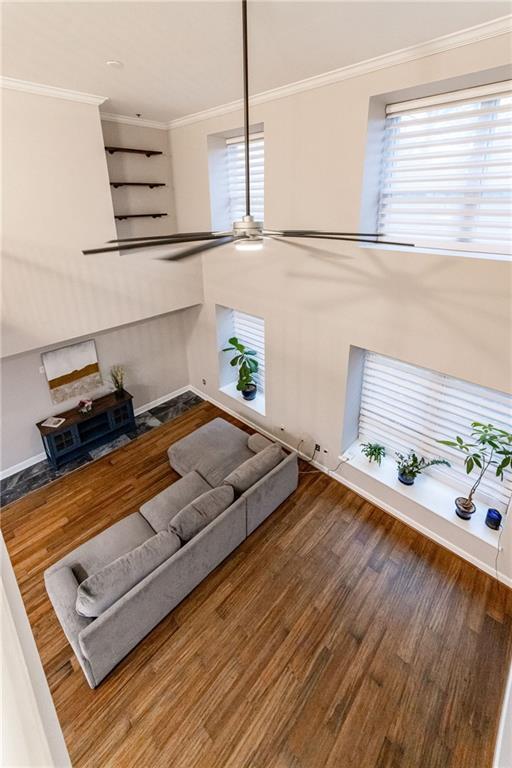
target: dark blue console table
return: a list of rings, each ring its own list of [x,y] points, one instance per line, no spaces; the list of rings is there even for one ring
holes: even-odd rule
[[[112,393],[94,400],[92,410],[86,414],[82,414],[76,408],[55,415],[66,420],[57,428],[44,427],[40,421],[37,425],[42,438],[46,454],[51,465],[55,468],[84,454],[90,450],[114,439],[121,434],[135,431],[136,427],[131,394],[124,391]]]

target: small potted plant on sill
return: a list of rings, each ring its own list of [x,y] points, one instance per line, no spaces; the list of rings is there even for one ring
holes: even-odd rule
[[[244,399],[250,401],[255,399],[257,392],[257,387],[254,381],[254,376],[258,371],[259,365],[256,359],[257,352],[255,350],[248,348],[236,337],[231,337],[228,341],[231,346],[223,349],[223,353],[233,351],[236,353],[230,361],[231,367],[238,367],[238,381],[236,387],[241,393]]]
[[[438,458],[429,460],[424,457],[418,457],[412,450],[406,455],[396,452],[396,458],[398,473],[398,478],[401,483],[410,486],[414,484],[415,478],[427,468],[436,465],[442,465],[451,466],[447,460]]]
[[[479,422],[471,422],[471,442],[467,442],[458,436],[453,440],[439,440],[438,442],[444,445],[455,448],[465,454],[464,463],[468,476],[476,467],[478,474],[467,497],[459,497],[455,498],[456,514],[463,519],[470,519],[476,508],[472,498],[487,471],[493,466],[496,475],[503,482],[504,470],[512,464],[512,434],[498,428],[491,424],[483,424]]]
[[[382,459],[386,453],[385,447],[377,443],[365,443],[361,444],[361,453],[368,458],[369,463],[375,461],[380,467]]]
[[[122,399],[124,391],[124,379],[125,371],[123,367],[119,365],[115,365],[111,367],[110,373],[110,377],[115,389],[115,395],[118,399]]]

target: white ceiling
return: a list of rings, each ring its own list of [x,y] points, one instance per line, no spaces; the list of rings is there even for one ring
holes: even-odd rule
[[[235,100],[242,96],[240,24],[240,2],[233,1],[141,2],[16,2],[3,4],[2,56],[4,76],[107,96],[104,111],[127,115],[139,113],[146,119],[166,121]],[[510,13],[510,2],[477,1],[415,2],[355,2],[312,0],[249,0],[251,93],[261,92],[485,22]],[[124,62],[122,69],[110,68],[104,63],[111,58]]]

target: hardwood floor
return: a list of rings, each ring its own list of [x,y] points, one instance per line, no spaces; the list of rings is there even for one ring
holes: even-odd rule
[[[206,402],[117,451],[4,508],[2,526],[74,767],[203,768],[490,768],[508,662],[512,652],[512,591],[375,507],[323,474],[303,474],[297,492],[155,629],[94,692],[88,687],[47,599],[42,571],[77,545],[139,506],[178,477],[167,464],[168,445],[218,415],[237,422]]]

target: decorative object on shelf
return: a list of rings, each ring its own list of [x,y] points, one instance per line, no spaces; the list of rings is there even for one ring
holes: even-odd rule
[[[398,452],[395,453],[397,465],[399,481],[405,485],[412,486],[414,483],[415,478],[430,466],[440,465],[451,466],[447,460],[438,458],[429,460],[424,457],[419,457],[411,450],[406,456]]]
[[[56,429],[64,423],[65,419],[61,418],[52,417],[48,417],[45,421],[42,422],[41,426]]]
[[[157,155],[161,155],[164,153],[162,151],[152,150],[147,149],[129,148],[125,147],[105,146],[105,150],[110,154],[113,154],[117,152],[125,153],[138,154],[142,154],[148,157]]]
[[[386,453],[385,447],[377,443],[365,443],[361,444],[361,453],[366,456],[371,464],[373,460],[380,466],[383,457],[385,457]]]
[[[99,368],[96,347],[93,339],[65,346],[42,354],[42,360],[48,382],[52,403],[59,403],[78,396],[85,395],[97,390],[102,384],[102,378]]]
[[[487,513],[485,522],[488,527],[494,530],[499,530],[501,526],[502,521],[502,517],[501,513],[497,510],[492,508],[489,508]]]
[[[93,407],[93,400],[87,399],[83,400],[80,400],[77,407],[78,411],[83,415],[85,415],[91,412]]]
[[[479,422],[471,422],[471,442],[466,442],[462,437],[458,436],[453,440],[438,440],[438,442],[449,447],[454,448],[465,454],[464,463],[468,475],[476,468],[478,472],[476,480],[470,490],[468,497],[459,497],[455,498],[456,514],[463,519],[469,519],[476,509],[473,501],[473,497],[486,472],[491,467],[495,468],[496,475],[503,482],[504,470],[512,464],[512,434],[498,428],[491,424],[483,424]]]
[[[237,390],[241,392],[244,399],[250,401],[255,399],[257,392],[257,387],[254,381],[254,376],[258,371],[259,365],[256,359],[257,351],[248,348],[235,337],[231,337],[228,341],[232,346],[223,349],[222,352],[235,351],[235,356],[231,359],[230,364],[233,367],[238,367],[238,381],[236,386]]]
[[[122,366],[118,365],[112,365],[110,372],[110,377],[113,384],[115,388],[115,393],[117,397],[122,396],[124,389],[124,382],[125,370]]]
[[[136,428],[132,402],[132,395],[124,390],[119,394],[111,393],[94,400],[94,409],[86,414],[81,413],[77,407],[56,416],[63,419],[61,426],[56,428],[45,426],[45,422],[40,422],[36,425],[41,435],[48,460],[51,466],[56,469],[66,462],[74,460],[103,444],[111,441],[122,434],[126,433],[135,432]]]

